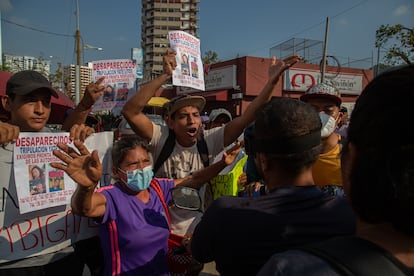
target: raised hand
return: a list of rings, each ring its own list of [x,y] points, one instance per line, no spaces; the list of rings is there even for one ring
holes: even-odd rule
[[[242,143],[240,142],[236,142],[235,145],[224,153],[223,152],[223,156],[222,160],[226,163],[224,164],[229,165],[233,163],[236,159],[242,145]]]
[[[271,63],[269,69],[269,80],[272,84],[276,84],[284,71],[289,68],[297,62],[302,59],[299,55],[294,55],[286,58],[282,60],[278,60],[274,55],[272,58]]]
[[[64,171],[79,185],[89,190],[95,188],[101,178],[102,174],[102,165],[99,159],[98,153],[95,149],[91,154],[87,149],[84,144],[80,141],[75,141],[74,144],[80,153],[77,153],[73,148],[61,143],[56,144],[60,150],[54,150],[53,154],[60,159],[64,163],[60,163],[54,162],[50,164],[54,168],[59,169]]]
[[[163,57],[163,72],[168,75],[171,76],[172,76],[172,72],[173,72],[177,65],[176,56],[176,52],[171,49],[167,49],[167,50]]]
[[[83,142],[89,136],[95,132],[95,130],[91,127],[88,126],[84,124],[76,124],[72,126],[70,130],[70,136],[73,141],[79,140]]]
[[[104,76],[100,78],[97,81],[90,84],[86,87],[84,95],[81,102],[82,106],[87,107],[91,107],[97,100],[100,97],[104,94],[104,90],[106,89],[108,85],[103,85],[101,84],[105,78]]]

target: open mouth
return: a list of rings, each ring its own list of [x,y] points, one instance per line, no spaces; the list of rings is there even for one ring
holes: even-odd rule
[[[189,136],[193,137],[197,135],[197,128],[189,128],[188,130],[187,128],[187,133]]]

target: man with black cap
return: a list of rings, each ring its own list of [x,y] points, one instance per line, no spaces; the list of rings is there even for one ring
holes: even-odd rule
[[[162,149],[168,138],[171,130],[175,136],[174,148],[160,168],[155,170],[155,177],[183,178],[205,167],[197,146],[199,137],[203,135],[208,151],[209,164],[212,164],[215,156],[237,139],[247,125],[255,119],[254,111],[260,106],[270,100],[274,88],[283,72],[299,60],[300,56],[292,56],[282,60],[272,59],[269,71],[269,80],[259,96],[249,105],[243,114],[223,127],[202,131],[201,112],[205,105],[205,97],[199,96],[181,95],[171,100],[168,105],[168,127],[163,127],[153,124],[142,111],[147,103],[156,92],[166,81],[170,79],[177,64],[175,52],[169,48],[163,58],[163,73],[157,78],[146,84],[124,105],[122,113],[138,136],[144,138],[150,143],[155,161],[159,158]],[[202,213],[175,208],[171,210],[172,231],[180,235],[191,234]],[[204,200],[205,185],[200,190],[201,199]]]
[[[70,206],[59,206],[21,214],[19,210],[17,194],[18,186],[24,184],[15,182],[13,159],[13,146],[12,142],[17,140],[20,132],[52,132],[45,126],[51,113],[51,97],[57,98],[58,94],[51,86],[48,80],[38,72],[28,70],[15,73],[8,81],[6,87],[6,96],[2,96],[2,104],[5,110],[10,113],[10,121],[6,123],[0,122],[0,178],[0,186],[3,192],[0,216],[1,223],[0,240],[0,275],[82,275],[83,264],[75,254],[71,244],[75,238],[74,233],[80,231],[87,236],[90,231],[92,237],[97,234],[92,228],[86,227],[86,223],[80,224],[75,227],[73,224],[75,220],[70,211]]]
[[[312,175],[312,166],[319,156],[321,145],[321,122],[317,112],[309,105],[291,98],[277,98],[264,105],[257,111],[253,133],[251,154],[266,187],[267,194],[259,197],[220,197],[211,204],[194,231],[190,246],[194,258],[201,262],[206,263],[214,260],[220,275],[255,275],[272,254],[292,246],[325,239],[338,235],[354,234],[355,222],[352,210],[344,197],[331,197],[315,186]]]
[[[342,113],[340,112],[341,100],[339,91],[331,82],[324,82],[309,88],[300,98],[300,100],[309,104],[318,112],[322,123],[321,135],[322,137],[322,146],[321,153],[313,168],[313,175],[315,182],[315,184],[330,194],[339,195],[343,195],[341,165],[340,161],[341,145],[341,136],[335,131],[339,122],[341,121]]]

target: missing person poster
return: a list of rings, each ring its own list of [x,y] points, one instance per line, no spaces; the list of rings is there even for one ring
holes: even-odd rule
[[[173,85],[189,87],[204,91],[205,90],[204,77],[203,65],[201,57],[200,44],[200,40],[188,33],[181,31],[169,31],[169,38],[170,46],[176,53],[177,66],[173,73]]]
[[[20,212],[21,214],[51,207],[69,204],[72,195],[76,188],[76,183],[66,174],[61,170],[56,169],[50,166],[50,162],[61,162],[58,158],[53,155],[53,150],[57,148],[57,143],[61,143],[72,146],[73,145],[68,133],[23,133],[20,134],[18,139],[14,145],[14,168],[16,188]],[[101,162],[111,144],[111,139],[105,139],[102,134],[98,133],[87,138],[85,144],[87,148],[92,150],[98,147],[102,147],[100,155]],[[99,142],[97,137],[100,137]]]
[[[136,67],[134,60],[124,59],[115,59],[113,60],[101,60],[92,62],[93,69],[92,72],[92,78],[95,83],[99,78],[104,76],[105,78],[102,84],[107,86],[102,97],[100,97],[92,107],[92,111],[111,111],[119,115],[125,102],[135,93]]]

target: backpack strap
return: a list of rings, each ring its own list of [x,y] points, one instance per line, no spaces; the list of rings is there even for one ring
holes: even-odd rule
[[[156,173],[161,166],[168,158],[171,154],[172,153],[175,146],[175,137],[176,139],[174,132],[170,128],[169,133],[167,139],[157,159],[153,168],[154,173]],[[209,166],[209,157],[208,148],[203,134],[201,132],[201,134],[197,141],[197,149],[202,161],[205,168]]]
[[[303,245],[295,248],[315,255],[323,259],[329,263],[339,272],[343,275],[361,276],[366,275],[388,275],[399,276],[408,275],[408,270],[395,258],[382,248],[366,240],[355,237],[339,237],[316,243]]]
[[[175,144],[175,135],[173,131],[173,130],[170,129],[169,132],[166,142],[165,142],[163,147],[161,150],[160,154],[157,159],[153,168],[154,173],[156,173],[163,163],[166,161],[173,151]]]
[[[202,132],[201,132],[197,141],[197,149],[203,163],[204,168],[205,168],[209,166],[209,156],[207,144],[204,138],[204,136]]]
[[[165,212],[168,222],[168,223],[170,227],[170,218],[168,208],[165,201],[163,192],[159,184],[155,178],[153,178],[150,184],[150,185],[155,191],[160,199],[163,206],[165,210]]]

